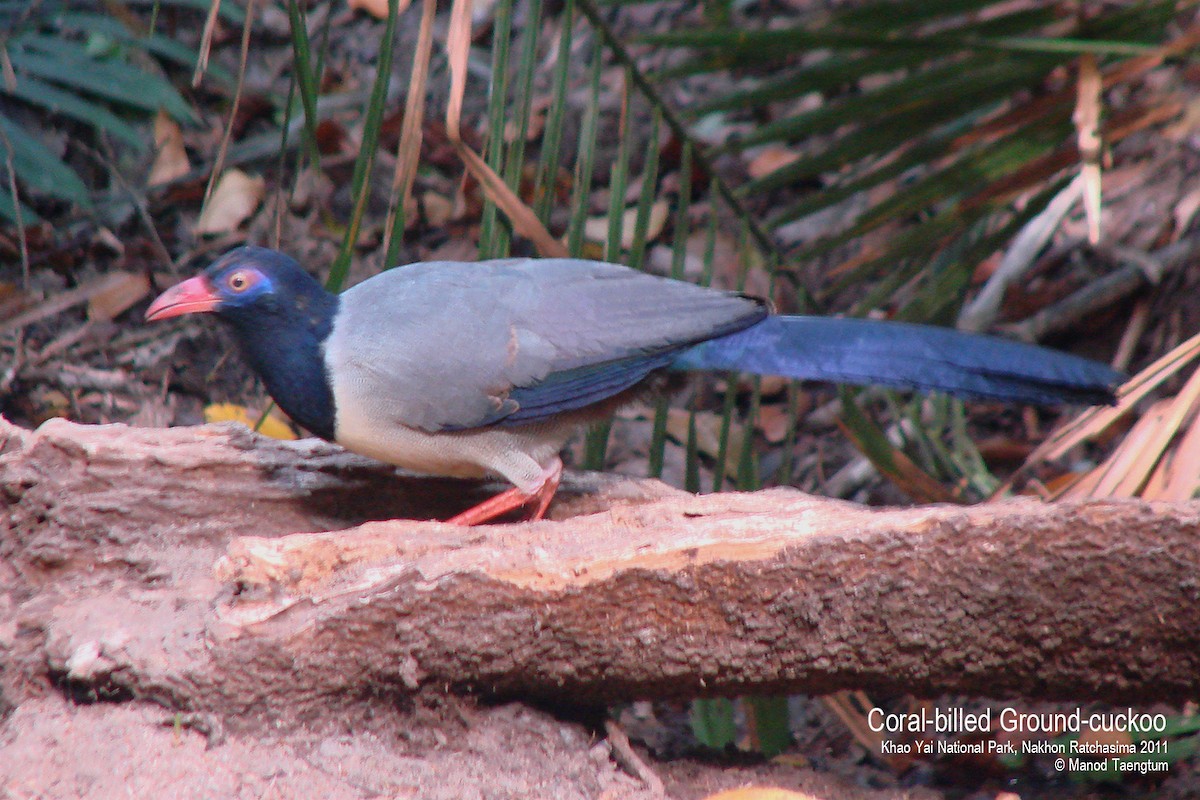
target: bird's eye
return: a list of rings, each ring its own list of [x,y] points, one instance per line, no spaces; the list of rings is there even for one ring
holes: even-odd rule
[[[252,282],[250,278],[245,272],[239,271],[235,271],[228,276],[227,281],[227,285],[233,292],[241,292],[248,288]]]

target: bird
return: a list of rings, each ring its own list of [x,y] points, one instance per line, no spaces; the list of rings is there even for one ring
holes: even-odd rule
[[[1105,364],[1028,344],[934,326],[851,318],[776,315],[762,299],[654,275],[617,264],[568,258],[513,258],[472,262],[419,262],[386,270],[335,295],[286,254],[264,247],[242,246],[222,255],[203,272],[163,292],[145,311],[146,321],[210,312],[229,325],[244,357],[280,408],[302,427],[351,451],[420,473],[467,478],[501,477],[512,487],[447,520],[475,526],[522,507],[534,520],[543,518],[563,474],[562,449],[573,434],[683,371],[731,371],[854,384],[943,391],[954,395],[1035,404],[1112,404],[1122,376]]]

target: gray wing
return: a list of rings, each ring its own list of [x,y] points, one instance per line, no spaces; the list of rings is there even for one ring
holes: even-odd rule
[[[373,404],[399,423],[429,431],[532,422],[596,403],[631,387],[689,345],[750,326],[767,314],[761,303],[743,297],[649,275],[619,265],[570,259],[524,259],[472,263],[429,262],[392,269],[343,293],[341,310],[326,346],[326,360],[337,381],[348,380],[375,393]]]

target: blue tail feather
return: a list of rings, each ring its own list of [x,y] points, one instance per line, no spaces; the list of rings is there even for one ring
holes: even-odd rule
[[[1123,379],[1120,374],[1101,363],[1023,343],[929,326],[855,319],[774,315],[749,328],[696,345],[682,352],[669,366],[674,370],[732,370],[800,379],[945,391],[953,395],[1052,405],[1065,403],[1098,404],[1114,402],[1114,389]]]

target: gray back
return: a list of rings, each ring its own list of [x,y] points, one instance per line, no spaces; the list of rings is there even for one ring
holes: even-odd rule
[[[649,275],[619,265],[571,259],[510,259],[472,263],[428,262],[395,268],[347,290],[341,297],[341,311],[326,345],[326,356],[338,376],[377,394],[372,402],[396,422],[428,431],[475,427],[500,421],[516,412],[521,404],[509,395],[522,386],[521,403],[539,399],[537,387],[544,386],[543,394],[574,392],[588,405],[604,393],[615,394],[663,363],[666,356],[690,344],[741,330],[767,314],[761,304],[748,298]],[[547,408],[563,410],[573,398],[564,395],[567,405],[547,403]],[[594,373],[602,377],[586,385]]]

